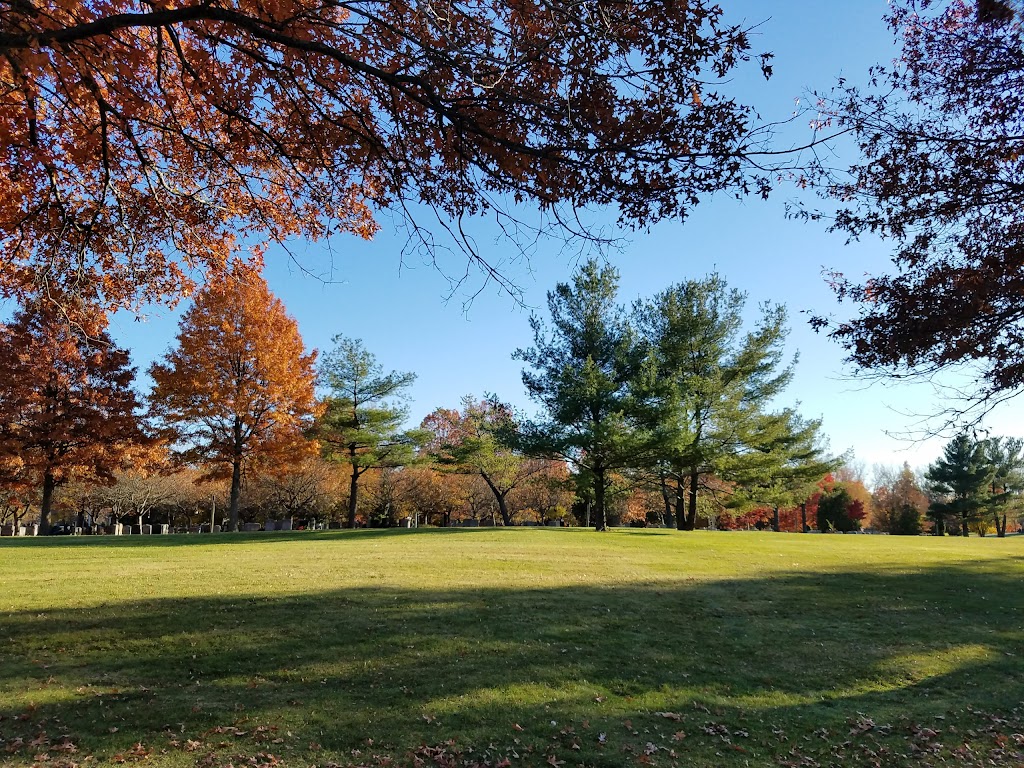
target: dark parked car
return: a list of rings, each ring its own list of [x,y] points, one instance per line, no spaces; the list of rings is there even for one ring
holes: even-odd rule
[[[52,526],[49,532],[50,535],[74,535],[74,526],[68,524],[60,523]]]

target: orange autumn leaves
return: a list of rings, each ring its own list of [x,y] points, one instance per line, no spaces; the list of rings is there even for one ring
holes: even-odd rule
[[[236,263],[227,279],[212,282],[196,295],[194,304],[182,319],[175,347],[149,371],[155,382],[150,398],[152,414],[163,427],[165,436],[182,447],[182,457],[208,467],[208,478],[231,478],[230,527],[237,527],[239,497],[243,473],[248,469],[269,468],[297,460],[316,451],[316,445],[303,435],[320,409],[315,394],[315,352],[306,353],[296,322],[286,312],[282,302],[272,295],[257,266]]]
[[[553,223],[575,221],[566,208],[613,204],[627,226],[683,216],[702,195],[722,189],[747,190],[754,165],[745,159],[761,140],[752,129],[753,111],[709,86],[726,80],[751,55],[748,30],[729,24],[712,0],[681,3],[502,0],[447,4],[389,3],[344,5],[303,0],[191,0],[138,3],[127,0],[42,0],[4,4],[0,31],[0,295],[22,297],[44,293],[67,306],[80,299],[114,308],[179,299],[194,289],[193,277],[226,274],[237,244],[320,238],[339,232],[370,238],[377,229],[373,211],[388,209],[409,217],[418,206],[430,206],[446,220],[481,213],[519,219],[505,199],[554,210]]]
[[[73,479],[109,482],[117,468],[147,450],[150,443],[140,426],[136,410],[139,404],[133,387],[134,369],[130,367],[128,352],[115,346],[103,328],[105,323],[94,317],[89,326],[72,326],[64,315],[54,312],[51,305],[34,302],[16,314],[10,322],[0,326],[0,452],[0,486],[8,492],[25,495],[34,489],[40,494],[41,528],[45,533],[54,490]]]

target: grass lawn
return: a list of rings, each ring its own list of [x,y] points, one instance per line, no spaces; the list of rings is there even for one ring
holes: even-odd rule
[[[958,539],[625,530],[483,529],[0,540],[0,764],[59,767],[137,763],[152,766],[616,766],[1021,765],[1024,751],[1024,537]]]

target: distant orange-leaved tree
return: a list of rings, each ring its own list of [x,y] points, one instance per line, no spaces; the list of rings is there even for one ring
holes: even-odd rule
[[[98,482],[113,482],[113,473],[136,451],[148,441],[141,428],[136,411],[139,405],[133,386],[135,371],[130,365],[128,351],[117,348],[104,330],[102,316],[94,314],[88,327],[73,326],[50,305],[35,302],[15,314],[11,322],[0,327],[0,453],[1,476],[22,487],[29,485],[40,489],[40,531],[47,532],[54,489],[75,477]]]
[[[287,314],[281,301],[271,293],[257,266],[236,263],[227,277],[210,283],[196,295],[194,304],[181,319],[175,347],[149,369],[155,383],[150,399],[151,412],[178,446],[180,459],[208,466],[207,478],[231,477],[230,528],[237,531],[239,499],[243,472],[248,466],[280,464],[315,453],[315,448],[303,435],[319,408],[315,396],[315,351],[307,354],[295,320]]]

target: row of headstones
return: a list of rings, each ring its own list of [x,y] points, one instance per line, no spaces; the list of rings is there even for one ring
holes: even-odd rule
[[[165,524],[152,525],[148,524],[140,526],[117,523],[101,528],[96,528],[93,532],[111,535],[165,535],[169,533],[169,526]],[[268,520],[263,523],[244,523],[241,528],[243,532],[270,531],[292,531],[292,519],[285,519],[280,521]],[[11,525],[0,526],[0,537],[23,536],[37,536],[39,531],[38,523],[15,528]],[[494,525],[490,520],[465,520],[458,524],[462,527],[489,527]],[[210,533],[210,524],[199,526],[191,526],[187,531],[192,534]],[[560,520],[546,521],[546,526],[559,527],[563,524]],[[329,529],[339,529],[343,526],[341,522],[330,522]],[[402,522],[403,527],[411,527],[411,518],[405,518]],[[213,533],[219,533],[223,529],[220,525],[213,525]],[[74,535],[84,534],[84,528],[75,528]],[[526,522],[522,526],[538,526],[540,523]]]
[[[168,524],[158,524],[154,525],[146,524],[141,526],[116,523],[102,529],[109,535],[167,535],[170,529]]]
[[[453,527],[494,527],[494,523],[488,519],[478,520],[472,519],[468,519],[457,523],[453,523]],[[550,520],[542,525],[550,527],[562,527],[563,524],[561,520]],[[523,527],[539,527],[543,524],[536,522],[529,521],[518,524]],[[410,526],[403,521],[404,528]],[[407,518],[404,520],[411,520]]]

